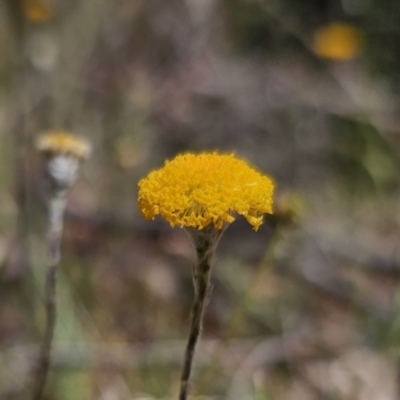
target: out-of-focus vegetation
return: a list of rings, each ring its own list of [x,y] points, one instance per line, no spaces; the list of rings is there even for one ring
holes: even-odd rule
[[[33,143],[40,132],[51,129],[68,129],[92,141],[94,149],[92,159],[83,166],[80,179],[70,194],[62,248],[63,256],[58,285],[59,311],[51,371],[46,400],[176,399],[192,296],[191,271],[193,251],[185,234],[157,219],[148,223],[140,217],[136,204],[138,179],[182,151],[218,150],[237,153],[277,179],[276,211],[256,233],[240,218],[227,230],[220,244],[212,275],[213,287],[197,358],[193,394],[195,399],[261,400],[320,399],[392,400],[399,398],[400,278],[400,139],[400,4],[389,0],[145,0],[74,0],[0,0],[0,398],[7,400],[29,399],[32,371],[44,326],[43,290],[46,261],[45,245],[47,188]]]

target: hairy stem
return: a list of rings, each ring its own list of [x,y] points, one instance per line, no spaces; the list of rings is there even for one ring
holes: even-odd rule
[[[59,190],[54,193],[50,201],[49,214],[48,241],[49,264],[47,269],[45,294],[46,316],[46,325],[45,332],[37,366],[35,379],[36,385],[33,396],[33,400],[41,400],[42,398],[51,362],[51,352],[57,313],[56,304],[56,286],[57,274],[60,258],[60,245],[63,226],[63,220],[66,204],[66,192]]]
[[[192,231],[188,231],[189,235],[192,239],[196,248],[197,260],[193,268],[193,282],[195,290],[195,298],[192,306],[191,315],[191,321],[189,335],[184,357],[184,362],[181,375],[181,383],[180,387],[179,400],[187,400],[191,375],[194,356],[198,339],[201,331],[203,315],[209,292],[209,285],[211,266],[213,257],[219,238],[222,234],[222,230],[216,230],[210,229],[201,233]]]

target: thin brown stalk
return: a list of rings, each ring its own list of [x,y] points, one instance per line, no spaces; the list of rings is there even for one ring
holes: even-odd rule
[[[195,298],[192,306],[191,315],[191,321],[189,335],[186,347],[183,366],[181,376],[179,400],[187,400],[188,396],[192,368],[196,347],[201,330],[204,311],[209,293],[210,287],[209,283],[210,279],[211,265],[216,246],[223,230],[208,230],[204,232],[188,231],[194,243],[196,250],[197,260],[193,268],[193,282],[195,290]]]
[[[56,289],[57,275],[60,258],[60,246],[63,223],[63,219],[66,203],[66,191],[57,191],[52,197],[50,204],[49,213],[48,244],[49,262],[46,275],[45,301],[46,309],[46,325],[45,332],[37,366],[35,378],[36,385],[34,391],[33,400],[41,400],[42,398],[51,362],[51,352],[57,313],[56,302]]]

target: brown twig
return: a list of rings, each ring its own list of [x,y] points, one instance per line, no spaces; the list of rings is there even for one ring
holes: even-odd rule
[[[44,337],[39,357],[36,373],[36,386],[34,392],[33,400],[41,400],[45,386],[50,366],[52,345],[57,312],[56,305],[56,286],[57,274],[60,258],[60,246],[63,223],[63,217],[66,206],[66,190],[59,190],[54,192],[50,202],[49,213],[48,243],[49,261],[46,277],[45,299],[46,307],[46,325]]]
[[[184,358],[184,362],[181,375],[181,383],[179,396],[179,400],[187,400],[193,361],[196,347],[201,330],[204,311],[209,291],[209,281],[212,261],[216,246],[223,231],[221,230],[208,229],[203,232],[195,230],[187,230],[194,243],[197,257],[197,261],[194,265],[193,270],[193,282],[195,290],[195,297],[192,308],[191,315],[191,321],[189,335]]]

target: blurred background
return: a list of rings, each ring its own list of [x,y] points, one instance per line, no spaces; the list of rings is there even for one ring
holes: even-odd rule
[[[45,322],[43,298],[46,252],[45,244],[47,188],[40,159],[33,146],[39,132],[51,129],[69,130],[92,141],[93,157],[82,166],[80,179],[70,193],[62,247],[62,258],[58,286],[58,312],[52,368],[46,391],[46,400],[127,400],[176,399],[193,295],[191,274],[194,253],[183,229],[172,229],[160,219],[144,222],[136,206],[138,179],[182,151],[217,150],[234,153],[275,178],[277,185],[275,210],[257,233],[240,217],[226,232],[219,246],[212,275],[213,288],[196,359],[193,400],[391,400],[400,399],[400,247],[400,2],[385,0],[95,0],[0,0],[0,399],[9,400],[29,399],[31,374]]]

